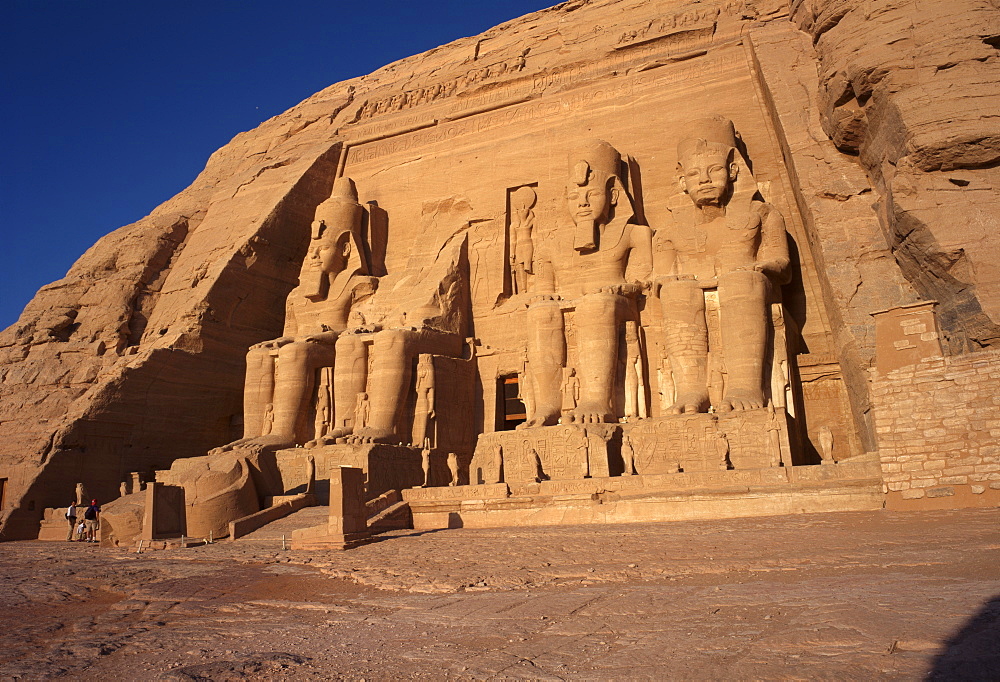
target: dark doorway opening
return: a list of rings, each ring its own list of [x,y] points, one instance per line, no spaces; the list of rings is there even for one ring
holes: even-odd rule
[[[520,396],[519,376],[515,375],[499,377],[497,386],[498,406],[498,425],[497,430],[513,430],[517,425],[526,421],[526,408]]]

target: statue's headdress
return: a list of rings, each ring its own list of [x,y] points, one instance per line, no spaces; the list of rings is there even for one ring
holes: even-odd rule
[[[621,239],[625,224],[633,217],[635,211],[625,190],[621,175],[621,155],[615,148],[603,140],[593,138],[582,140],[568,155],[568,168],[570,182],[580,187],[596,184],[602,185],[606,190],[616,189],[618,193],[618,202],[621,206],[609,207],[609,227],[612,221],[619,223],[614,230],[614,234],[601,234],[601,240],[608,238],[614,246]],[[574,237],[574,248],[581,251],[591,250],[598,247],[596,231],[592,225],[578,225]]]
[[[568,154],[568,165],[571,182],[581,187],[596,181],[606,181],[612,177],[619,177],[621,157],[617,150],[605,141],[597,139],[586,139]]]
[[[678,161],[688,155],[701,153],[712,152],[727,154],[736,147],[736,135],[733,122],[729,119],[719,115],[694,120],[687,123],[683,127],[687,134],[678,144],[677,149]]]

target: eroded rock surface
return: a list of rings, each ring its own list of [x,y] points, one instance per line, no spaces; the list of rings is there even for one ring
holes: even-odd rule
[[[944,336],[953,351],[992,345],[1000,338],[1000,273],[994,256],[1000,247],[997,218],[1000,202],[1000,86],[1000,12],[994,1],[966,0],[957,3],[833,2],[807,0],[792,3],[792,19],[812,37],[816,52],[820,88],[818,105],[824,129],[840,150],[856,155],[877,190],[880,218],[902,273],[923,298],[938,300]]]

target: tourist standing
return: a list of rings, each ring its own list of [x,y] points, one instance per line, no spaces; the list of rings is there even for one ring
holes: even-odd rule
[[[84,514],[84,519],[86,530],[86,540],[89,542],[97,542],[97,532],[99,528],[99,521],[100,509],[95,498],[87,508]]]
[[[77,510],[75,500],[67,508],[65,516],[68,522],[68,528],[67,541],[72,541],[75,525],[76,527]]]

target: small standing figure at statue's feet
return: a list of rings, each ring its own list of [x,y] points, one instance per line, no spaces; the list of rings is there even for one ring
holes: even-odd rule
[[[459,485],[459,468],[458,457],[456,453],[452,452],[447,455],[447,462],[449,469],[451,478],[450,479],[449,486],[453,487]]]
[[[630,476],[634,474],[634,449],[630,437],[626,435],[623,439],[621,451],[624,464],[624,470],[623,475]]]
[[[719,470],[727,470],[732,468],[729,461],[730,448],[730,444],[727,438],[727,434],[721,431],[717,433],[716,444],[716,450],[719,460]]]
[[[821,463],[824,465],[835,464],[836,460],[834,456],[834,434],[828,425],[824,425],[818,428],[818,438],[820,447]]]
[[[430,457],[431,451],[429,439],[425,439],[424,447],[421,452],[421,463],[423,474],[423,482],[422,487],[429,487],[430,483]]]
[[[305,491],[306,494],[313,494],[315,490],[316,476],[316,465],[314,455],[308,455],[306,459],[306,479],[307,481]]]

